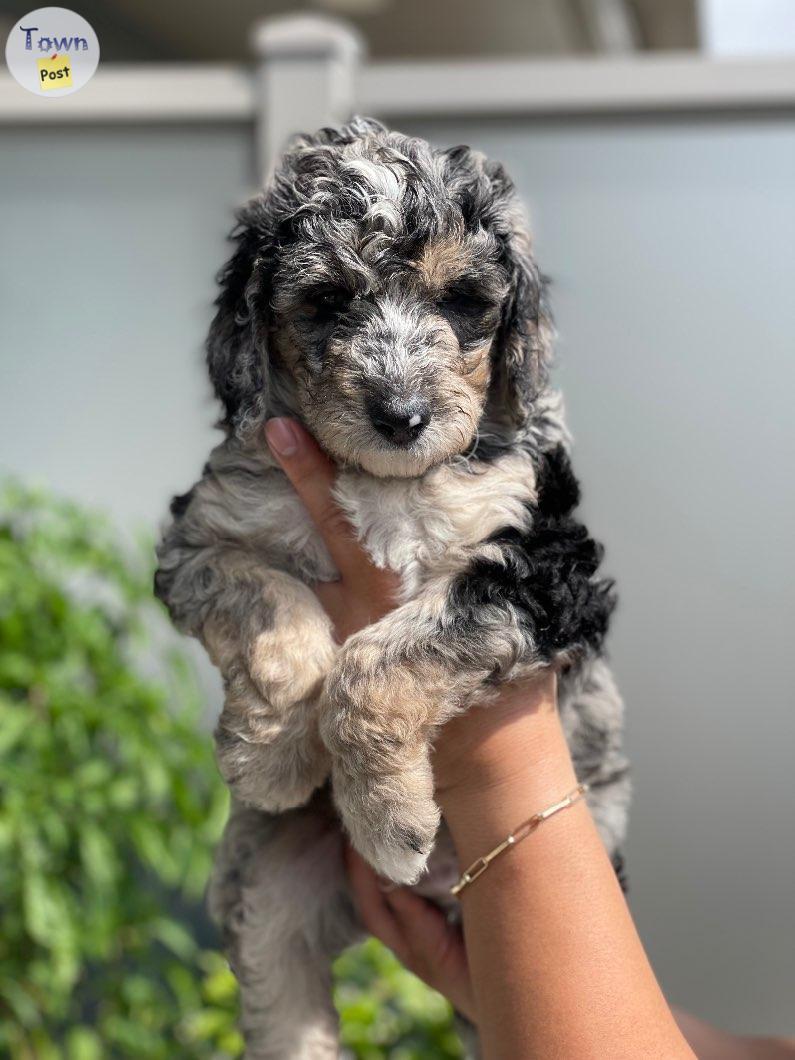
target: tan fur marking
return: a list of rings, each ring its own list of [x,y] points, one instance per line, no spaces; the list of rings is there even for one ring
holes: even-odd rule
[[[476,391],[485,394],[491,378],[491,370],[490,355],[492,342],[491,341],[466,354],[467,368],[467,380]]]
[[[471,265],[471,251],[468,245],[457,240],[447,239],[425,245],[416,263],[417,270],[430,290],[442,290]]]

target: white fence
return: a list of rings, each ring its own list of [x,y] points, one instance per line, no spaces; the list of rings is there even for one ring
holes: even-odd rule
[[[346,25],[320,17],[306,16],[265,21],[253,30],[251,68],[219,65],[148,65],[100,67],[94,79],[78,93],[53,101],[24,92],[6,73],[0,79],[0,124],[167,122],[245,122],[254,125],[261,172],[292,132],[343,120],[355,112],[387,118],[419,118],[621,114],[795,109],[795,58],[713,59],[692,52],[578,59],[429,62],[368,62],[361,39]]]

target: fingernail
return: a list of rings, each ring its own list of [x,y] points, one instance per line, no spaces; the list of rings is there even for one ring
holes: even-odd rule
[[[291,420],[287,418],[272,418],[266,422],[265,429],[266,437],[269,447],[280,457],[289,457],[294,455],[297,451],[300,443],[299,436]]]

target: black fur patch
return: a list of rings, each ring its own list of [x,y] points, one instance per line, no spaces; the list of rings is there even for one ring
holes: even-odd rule
[[[417,833],[411,830],[400,830],[399,837],[402,843],[403,843],[412,850],[419,854],[425,854],[420,837]]]
[[[604,551],[572,513],[579,502],[579,487],[562,446],[543,455],[538,475],[539,494],[531,528],[527,533],[510,527],[497,532],[488,540],[500,546],[505,561],[477,560],[455,580],[450,595],[450,605],[459,622],[477,628],[487,610],[511,611],[518,617],[520,625],[542,659],[549,662],[560,653],[580,654],[600,651],[615,602],[612,581],[595,577]]]
[[[622,891],[624,894],[628,893],[629,886],[624,857],[620,850],[614,853],[612,859],[612,864]]]
[[[156,599],[157,599],[168,607],[168,599],[171,587],[174,580],[174,575],[159,568],[155,572],[153,582],[153,593]]]
[[[183,494],[174,496],[170,504],[170,513],[175,519],[179,519],[185,514],[194,494],[194,488]]]

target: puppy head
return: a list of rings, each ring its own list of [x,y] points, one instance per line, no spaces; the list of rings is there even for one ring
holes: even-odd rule
[[[502,434],[520,429],[544,380],[549,331],[542,307],[542,287],[513,187],[502,168],[463,146],[440,152],[420,140],[389,132],[372,120],[357,119],[344,127],[297,139],[266,190],[239,212],[235,253],[220,274],[221,291],[208,342],[208,365],[216,391],[225,408],[224,426],[244,438],[270,414],[297,412],[325,449],[340,462],[383,476],[414,476],[470,447],[480,427]]]

